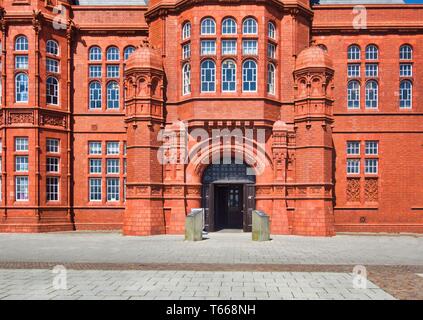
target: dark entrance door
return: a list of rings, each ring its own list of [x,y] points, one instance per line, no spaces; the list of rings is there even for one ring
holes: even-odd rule
[[[215,230],[224,229],[243,229],[243,185],[215,185],[215,204],[214,206],[215,210]]]

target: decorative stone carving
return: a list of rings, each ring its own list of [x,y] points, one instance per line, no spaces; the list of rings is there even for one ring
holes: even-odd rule
[[[66,118],[65,116],[49,114],[44,114],[40,116],[40,124],[43,125],[58,126],[62,127],[66,127]]]
[[[358,178],[350,178],[348,179],[347,180],[347,188],[346,192],[347,198],[347,202],[360,202],[360,179]]]
[[[34,116],[32,112],[31,113],[25,112],[27,113],[10,113],[9,116],[9,124],[34,124]]]
[[[378,200],[378,179],[376,178],[369,178],[365,180],[364,195],[366,203],[367,202],[377,202]]]

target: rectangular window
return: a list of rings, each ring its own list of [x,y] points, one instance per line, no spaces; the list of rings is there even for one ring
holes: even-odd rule
[[[366,64],[365,68],[367,69],[365,71],[366,77],[378,77],[378,64]]]
[[[19,56],[15,56],[15,69],[27,70],[28,68],[28,56],[26,55],[17,55]]]
[[[347,159],[347,174],[359,174],[360,172],[360,160],[356,159]]]
[[[89,197],[90,201],[101,201],[102,197],[102,180],[99,178],[90,178],[89,181]]]
[[[46,182],[46,189],[47,201],[58,201],[59,199],[59,178],[57,177],[47,177]]]
[[[366,159],[365,162],[365,173],[368,174],[377,174],[378,172],[378,159]]]
[[[127,159],[123,159],[123,173],[126,174],[127,174]],[[1,157],[0,160],[1,162]]]
[[[24,137],[17,137],[19,138],[15,138],[15,151],[18,152],[28,152],[28,138]]]
[[[90,65],[89,68],[89,77],[92,78],[101,78],[102,76],[102,66],[100,65]]]
[[[108,178],[106,179],[107,183],[107,201],[119,201],[120,197],[120,189],[119,178]]]
[[[242,44],[243,48],[243,55],[257,55],[258,53],[258,44],[257,40],[243,40]]]
[[[47,58],[46,61],[46,68],[47,72],[55,73],[59,73],[59,61],[53,59]]]
[[[92,155],[101,155],[102,153],[102,146],[101,142],[95,141],[91,141],[93,142],[89,142],[89,154]]]
[[[222,55],[236,55],[237,53],[237,44],[236,40],[223,40],[222,43]]]
[[[354,77],[360,77],[360,64],[348,64],[348,76],[349,78]]]
[[[102,160],[100,159],[90,159],[89,162],[89,173],[92,174],[101,174],[102,170]]]
[[[107,174],[119,174],[120,170],[120,166],[119,159],[107,159]]]
[[[183,46],[183,59],[187,59],[190,58],[191,54],[191,48],[190,44],[187,44]]]
[[[29,198],[29,192],[28,187],[29,183],[28,176],[16,176],[15,179],[15,197],[16,201],[27,201]]]
[[[348,141],[347,144],[347,155],[360,155],[360,142],[356,141]]]
[[[118,155],[119,153],[119,142],[107,142],[107,155]]]
[[[15,159],[15,171],[18,172],[28,172],[28,167],[29,169],[28,162],[28,156],[16,156]]]
[[[368,155],[378,155],[378,142],[376,141],[366,141],[365,144],[365,154]]]
[[[412,64],[400,64],[400,77],[412,77]]]
[[[46,148],[47,152],[52,153],[59,153],[59,139],[47,139]]]
[[[107,77],[110,78],[119,78],[120,74],[119,66],[117,65],[107,65]]]
[[[273,59],[277,58],[276,57],[276,46],[274,44],[270,43],[268,43],[268,48],[267,55],[268,53],[268,58]]]
[[[201,43],[201,55],[215,55],[216,53],[216,42],[213,40],[202,40]]]
[[[47,163],[46,168],[47,172],[52,173],[58,173],[59,171],[59,158],[55,157],[47,157]]]

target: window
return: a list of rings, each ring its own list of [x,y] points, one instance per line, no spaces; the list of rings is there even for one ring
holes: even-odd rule
[[[366,60],[377,60],[378,58],[378,48],[374,45],[368,45],[366,48]]]
[[[119,178],[108,178],[106,179],[107,185],[107,201],[119,201],[120,197],[120,189]]]
[[[253,92],[257,91],[257,65],[255,61],[252,60],[248,60],[244,62],[243,67],[243,91],[246,92]]]
[[[92,201],[101,201],[102,197],[102,186],[101,179],[99,178],[90,178],[89,181],[89,200]]]
[[[59,61],[52,59],[47,58],[46,61],[46,68],[47,72],[58,73],[59,73]]]
[[[16,201],[26,201],[29,199],[28,184],[28,176],[16,176],[15,179],[15,197]]]
[[[276,39],[276,27],[274,23],[273,22],[269,22],[268,25],[268,37],[272,39]]]
[[[412,85],[411,81],[405,80],[400,82],[400,108],[404,109],[408,109],[412,108]]]
[[[49,77],[47,80],[46,85],[46,100],[47,104],[58,105],[58,92],[59,84],[57,79],[53,77]]]
[[[258,33],[258,29],[257,22],[256,20],[252,18],[249,18],[245,20],[243,24],[243,34],[246,35],[255,35]]]
[[[214,92],[215,90],[215,85],[216,67],[214,61],[210,60],[207,60],[201,63],[201,91],[204,92]]]
[[[60,143],[58,139],[47,139],[46,144],[46,151],[49,153],[59,153],[59,143]]]
[[[376,141],[366,141],[365,144],[365,154],[368,155],[378,155],[378,142]]]
[[[95,47],[91,47],[89,51],[89,60],[92,61],[101,61],[102,59],[102,54],[101,49],[97,46],[93,46]]]
[[[268,43],[268,51],[267,49],[268,58],[273,59],[277,58],[276,57],[276,46],[274,44]]]
[[[377,174],[378,172],[378,159],[365,159],[365,173],[368,174]]]
[[[117,82],[113,81],[108,83],[107,88],[107,108],[110,109],[119,109],[120,105],[120,101],[119,86]]]
[[[127,60],[132,53],[136,50],[135,47],[131,46],[129,46],[125,48],[124,51],[124,60]]]
[[[359,109],[360,107],[360,86],[358,81],[350,81],[348,84],[347,94],[348,104],[348,108],[351,109]]]
[[[348,49],[348,60],[360,60],[360,47],[356,45],[351,45]]]
[[[366,108],[374,109],[378,107],[378,83],[375,81],[368,81],[366,84],[366,93],[365,91],[366,97]]]
[[[237,44],[236,40],[223,40],[222,43],[222,55],[236,55],[237,53]]]
[[[102,76],[102,69],[101,65],[90,65],[89,68],[89,77],[92,78],[101,78]]]
[[[365,67],[365,73],[366,77],[378,77],[378,64],[373,64],[374,63],[370,64],[366,64]]]
[[[20,73],[15,76],[15,99],[17,103],[21,102],[24,103],[28,102],[28,77],[25,73]]]
[[[183,26],[182,35],[182,39],[185,40],[190,38],[191,36],[191,24],[190,22],[186,22]]]
[[[189,44],[187,44],[183,46],[183,59],[189,59],[191,56],[191,45]]]
[[[275,75],[276,71],[275,67],[271,62],[269,65],[268,63],[267,80],[267,92],[270,94],[275,94]]]
[[[102,98],[101,85],[99,82],[95,81],[90,83],[89,88],[90,97],[89,106],[90,109],[101,109],[102,102]]]
[[[348,76],[349,78],[356,77],[360,77],[360,64],[348,64]]]
[[[57,177],[47,177],[46,182],[46,191],[47,201],[58,201],[59,199],[59,178]]]
[[[347,159],[347,174],[359,174],[360,172],[360,160],[356,159]]]
[[[16,38],[15,43],[15,51],[28,51],[28,40],[26,36],[20,36]]]
[[[119,148],[119,142],[107,142],[107,146],[106,149],[107,155],[118,155],[120,153]]]
[[[347,144],[347,155],[360,155],[360,142],[358,141],[348,141]]]
[[[92,155],[101,155],[102,153],[102,146],[101,142],[95,141],[91,141],[93,142],[89,142],[89,154]]]
[[[214,20],[210,18],[207,18],[203,20],[201,24],[201,35],[215,35],[216,33],[216,24]]]
[[[225,60],[222,64],[222,91],[225,92],[234,92],[236,89],[236,65],[234,61],[230,60]]]
[[[27,70],[28,68],[28,56],[26,55],[17,55],[19,56],[15,56],[15,69]]]
[[[107,159],[107,174],[119,174],[120,172],[120,166],[119,159]]]
[[[28,138],[24,137],[18,137],[16,138],[15,139],[15,151],[18,152],[28,152],[29,150],[28,142]]]
[[[58,173],[59,171],[59,158],[55,157],[47,157],[47,161],[46,168],[47,172],[52,173]]]
[[[400,60],[412,60],[413,50],[411,46],[409,45],[402,45],[400,48]]]
[[[243,54],[246,55],[257,55],[258,51],[258,42],[255,40],[243,40],[242,45],[243,43]]]
[[[119,76],[120,70],[119,65],[107,65],[107,77],[110,78],[119,78],[120,74]]]
[[[48,54],[55,55],[55,56],[59,55],[59,46],[57,42],[53,40],[48,40],[46,44],[46,51]]]
[[[222,25],[222,34],[225,35],[235,35],[237,32],[237,25],[234,19],[231,18],[227,18],[223,20]]]
[[[120,57],[119,56],[119,49],[117,47],[113,46],[107,49],[106,57],[108,61],[119,61]]]
[[[28,172],[28,156],[16,156],[15,159],[15,171],[18,172]]]
[[[215,55],[216,53],[216,42],[213,40],[204,40],[202,41],[201,42],[201,55]]]
[[[191,92],[191,68],[190,64],[185,64],[183,67],[183,95],[190,94]]]
[[[400,77],[412,77],[412,64],[400,64]]]
[[[89,173],[92,174],[101,174],[102,172],[102,160],[100,159],[90,159],[89,162]]]

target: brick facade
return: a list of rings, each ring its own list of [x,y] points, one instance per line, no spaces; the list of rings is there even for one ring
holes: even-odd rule
[[[255,173],[255,207],[271,215],[272,233],[318,236],[331,236],[338,232],[423,232],[423,139],[423,84],[418,80],[423,78],[422,5],[366,5],[366,12],[349,5],[310,5],[308,0],[266,1],[207,1],[151,0],[149,6],[75,6],[72,1],[4,0],[1,4],[1,106],[0,111],[1,173],[0,232],[40,232],[74,230],[122,230],[125,235],[183,234],[185,217],[191,209],[204,206],[203,174],[208,166],[206,159],[232,157],[241,154]],[[216,130],[240,131],[244,143],[251,143],[251,149],[223,140],[203,140],[209,147],[198,150],[198,133],[212,134]],[[166,141],[165,137],[177,136],[169,152],[174,152],[176,162],[161,164],[158,155]],[[214,66],[214,84],[206,90],[201,79],[210,75],[203,66]],[[203,21],[209,17],[216,32],[201,32]],[[407,92],[399,88],[406,83],[412,85],[411,104],[407,105]],[[225,33],[223,22],[229,17],[234,24]],[[412,50],[411,56],[399,53],[405,44]],[[245,87],[255,71],[255,87]],[[233,69],[223,75],[223,68],[229,61]],[[184,67],[190,70],[189,82],[184,81]],[[355,100],[352,81],[359,86],[358,95]],[[222,48],[224,44],[237,46],[232,50]],[[191,25],[189,34],[183,31],[187,23]],[[269,78],[270,65],[274,69],[273,78]],[[359,53],[350,53],[355,44]],[[369,88],[377,84],[377,93]],[[236,80],[231,87],[228,77]],[[53,39],[58,49],[51,48]],[[258,141],[261,132],[265,141]],[[58,15],[57,4],[62,6]]]

